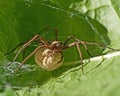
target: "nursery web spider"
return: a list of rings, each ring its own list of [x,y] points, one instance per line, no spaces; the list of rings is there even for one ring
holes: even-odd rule
[[[18,45],[17,46],[17,47],[12,50],[12,51],[16,49],[18,46],[22,45],[22,46],[18,51],[12,61],[13,62],[15,61],[18,56],[21,52],[22,51],[26,48],[34,41],[38,42],[38,44],[37,48],[26,57],[17,68],[15,71],[19,71],[18,70],[31,56],[35,55],[35,62],[42,68],[46,70],[51,71],[56,69],[60,67],[62,64],[64,58],[62,52],[67,49],[75,46],[77,48],[79,55],[81,63],[81,68],[84,75],[83,64],[83,60],[82,53],[80,47],[80,45],[83,45],[84,49],[89,53],[88,49],[86,45],[91,45],[102,46],[102,45],[98,43],[88,42],[82,41],[77,38],[73,36],[68,36],[68,37],[62,44],[62,42],[58,40],[58,33],[56,29],[48,28],[49,27],[45,28],[41,31],[48,30],[53,30],[51,31],[55,32],[55,40],[52,42],[51,43],[46,40],[39,35],[36,35],[31,38],[31,39],[26,42],[22,43]],[[70,40],[73,39],[74,41],[75,42],[68,44],[69,40]]]

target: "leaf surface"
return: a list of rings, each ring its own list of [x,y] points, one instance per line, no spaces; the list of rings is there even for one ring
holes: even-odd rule
[[[86,96],[108,96],[112,95],[117,96],[120,94],[118,88],[119,90],[119,78],[118,76],[120,72],[119,67],[119,54],[116,56],[111,55],[111,57],[104,60],[100,59],[91,61],[85,64],[86,66],[84,67],[85,75],[82,75],[81,68],[80,64],[75,63],[79,61],[79,55],[75,47],[67,50],[63,50],[64,56],[64,62],[62,67],[54,71],[50,72],[40,69],[34,61],[34,56],[27,62],[23,66],[15,76],[11,72],[15,70],[18,65],[22,60],[22,52],[15,62],[8,67],[8,65],[15,55],[17,50],[14,52],[5,56],[4,54],[8,52],[21,42],[27,41],[31,38],[36,34],[38,34],[44,38],[48,41],[53,41],[55,37],[53,32],[49,30],[46,32],[40,32],[40,30],[46,27],[56,28],[58,31],[58,39],[63,42],[65,41],[68,36],[72,35],[79,39],[84,41],[95,42],[101,43],[105,45],[115,49],[119,49],[120,28],[119,25],[120,25],[119,18],[120,14],[119,9],[119,0],[66,0],[63,1],[57,0],[1,0],[0,3],[0,46],[0,74],[1,76],[0,81],[0,85],[1,85],[0,89],[3,90],[6,84],[10,84],[12,88],[19,89],[23,89],[21,90],[15,91],[22,96],[38,96],[39,93],[43,96],[59,96],[63,95],[68,96],[81,96],[79,95]],[[88,46],[88,49],[92,55],[92,57],[89,56],[83,46],[80,46],[84,59],[93,58],[98,56],[102,56],[103,53],[102,48],[94,45],[90,45],[92,46]],[[36,47],[33,42],[27,49],[25,56],[31,53]],[[28,92],[31,88],[32,86],[32,90]],[[113,52],[107,54],[113,54]],[[69,43],[74,41],[71,40]]]

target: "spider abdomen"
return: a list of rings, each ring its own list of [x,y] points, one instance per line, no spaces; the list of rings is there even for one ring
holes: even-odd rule
[[[42,68],[46,70],[50,71],[54,70],[58,68],[62,65],[63,61],[63,56],[61,52],[57,52],[53,50],[44,48],[40,48],[35,54],[35,62]]]

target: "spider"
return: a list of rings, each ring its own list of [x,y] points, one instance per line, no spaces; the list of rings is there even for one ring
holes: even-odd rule
[[[80,45],[84,45],[83,46],[88,53],[89,54],[90,54],[86,45],[91,45],[102,46],[102,45],[98,43],[88,42],[82,41],[77,38],[73,36],[68,36],[64,42],[59,41],[58,38],[58,33],[57,29],[51,28],[45,27],[47,28],[45,28],[40,31],[48,30],[52,30],[55,34],[55,40],[52,42],[50,42],[46,40],[42,37],[40,35],[36,35],[31,38],[31,39],[26,42],[24,42],[16,46],[16,48],[14,48],[11,52],[17,48],[18,46],[22,45],[22,46],[18,51],[12,61],[13,62],[15,61],[19,54],[33,42],[33,41],[38,42],[38,46],[34,49],[34,51],[29,54],[21,63],[16,69],[15,71],[18,71],[21,66],[32,56],[35,55],[35,62],[42,68],[48,71],[52,71],[59,68],[62,64],[64,59],[63,52],[63,50],[65,50],[72,47],[76,47],[78,51],[81,63],[81,67],[83,75],[84,74],[83,65],[83,58],[82,53],[80,47]],[[68,43],[72,38],[75,41],[71,43]],[[7,54],[9,54],[8,52]]]

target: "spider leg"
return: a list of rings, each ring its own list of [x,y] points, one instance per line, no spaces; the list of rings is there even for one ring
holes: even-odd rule
[[[85,49],[87,53],[91,58],[92,56],[88,49],[86,44],[83,44],[83,46]]]
[[[71,48],[70,47],[76,46],[79,53],[80,59],[82,63],[82,69],[81,67],[83,75],[84,73],[83,66],[84,68],[83,64],[83,60],[82,53],[80,49],[80,45],[79,47],[80,44],[83,45],[83,46],[87,52],[89,56],[90,55],[91,56],[90,52],[88,50],[87,45],[93,45],[105,48],[105,47],[114,51],[116,51],[116,49],[111,48],[106,46],[106,45],[98,43],[93,42],[89,42],[83,41],[78,39],[73,36],[69,36],[65,41],[63,44],[64,48],[63,46],[63,49]],[[68,44],[67,44],[71,39],[75,41],[75,42]]]
[[[69,48],[75,46],[76,46],[79,53],[80,58],[82,65],[82,69],[81,67],[83,75],[84,73],[83,66],[84,68],[83,63],[83,58],[82,53],[80,49],[80,46],[79,46],[81,43],[87,52],[89,56],[90,55],[91,56],[90,52],[88,50],[87,45],[91,45],[102,46],[102,44],[92,42],[88,42],[82,41],[78,39],[73,36],[69,36],[66,40],[63,45],[64,45],[64,48],[63,49]],[[72,38],[75,42],[68,44],[67,44]]]
[[[34,37],[27,42],[20,48],[15,56],[12,61],[13,63],[15,61],[18,56],[21,52],[23,50],[32,43],[32,41],[36,40],[39,36],[40,35],[35,35]]]
[[[25,57],[25,55],[29,47],[28,45],[23,51],[22,56],[22,61]]]
[[[20,43],[16,46],[10,51],[3,55],[8,55],[15,51],[16,49],[26,43],[27,42],[22,42]],[[24,58],[25,54],[27,49],[25,49],[29,47],[28,46],[24,49],[26,50],[23,50],[22,59]],[[10,64],[12,63],[8,64],[9,67]]]
[[[66,40],[63,45],[66,46],[68,42],[72,39],[75,41],[77,41],[81,43],[85,49],[88,55],[92,57],[92,56],[89,51],[86,45],[86,43],[82,42],[78,39],[73,36],[69,36]]]
[[[85,49],[87,53],[90,57],[93,57],[89,51],[87,45],[93,45],[101,47],[103,47],[103,45],[98,43],[90,42],[80,41],[79,39],[79,41],[83,46]],[[105,46],[104,47],[105,49]]]
[[[22,57],[22,61],[25,57],[25,55],[29,47],[28,45],[23,51]],[[39,46],[43,44],[43,45],[45,44],[39,41],[41,40],[38,40],[38,43],[40,43],[36,46]]]
[[[39,46],[30,54],[26,57],[16,69],[15,72],[17,72],[18,71],[20,67],[22,67],[23,64],[32,56],[41,48],[44,47],[48,47],[46,45],[43,45]]]
[[[68,37],[65,41],[63,45],[66,46],[68,42],[72,39],[76,41],[74,37],[75,36],[68,36]]]
[[[76,46],[79,54],[80,60],[80,61],[82,65],[81,70],[82,68],[82,73],[84,74],[83,66],[84,68],[83,64],[83,60],[82,51],[80,50],[80,46],[79,46],[81,43],[77,41],[76,41],[72,43],[71,43],[66,46],[65,47],[64,49]]]
[[[39,40],[39,42],[41,42],[46,45],[48,44],[47,41],[42,38],[38,35],[35,35],[35,36],[24,44],[23,45],[18,51],[14,58],[13,59],[12,61],[13,63],[21,52],[23,50],[27,47],[34,41]],[[11,63],[8,65],[9,66]]]
[[[51,30],[54,32],[55,32],[55,39],[57,42],[58,38],[58,32],[56,28],[46,27],[41,30],[39,31],[41,32]],[[37,35],[39,33],[38,31]]]
[[[90,42],[82,41],[73,36],[69,36],[66,40],[63,45],[67,47],[64,47],[64,49],[68,47],[66,46],[68,42],[72,39],[75,41],[77,41],[81,43],[85,49],[87,53],[91,58],[92,56],[89,51],[87,47],[87,45],[93,45],[105,48],[107,48],[113,51],[119,51],[119,49],[115,49],[107,46],[103,44],[92,42]]]
[[[99,46],[105,48],[107,48],[113,51],[119,51],[119,49],[115,49],[107,46],[103,44],[96,43],[92,42],[84,42],[85,44],[90,45],[94,45]],[[83,41],[82,40],[82,42],[83,42]]]
[[[84,45],[94,45],[103,47],[107,47],[105,45],[93,42],[87,42],[80,40],[77,38],[73,36],[68,36],[68,37],[65,41],[63,45],[66,46],[68,42],[72,39],[75,41],[77,41]]]
[[[80,59],[82,65],[81,66],[82,73],[84,74],[84,71],[83,66],[84,68],[83,64],[83,60],[82,51],[80,49],[79,43],[77,43],[76,46],[79,53]]]
[[[107,47],[105,45],[98,43],[92,42],[80,41],[79,39],[79,43],[80,42],[83,44],[90,45],[94,45],[102,47]]]

